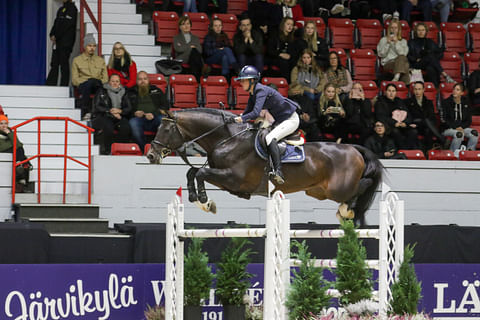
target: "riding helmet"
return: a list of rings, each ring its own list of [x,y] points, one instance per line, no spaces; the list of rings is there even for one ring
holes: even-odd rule
[[[241,69],[237,78],[235,78],[236,81],[244,79],[253,79],[257,82],[260,78],[260,74],[257,69],[253,66],[249,65],[246,65]]]

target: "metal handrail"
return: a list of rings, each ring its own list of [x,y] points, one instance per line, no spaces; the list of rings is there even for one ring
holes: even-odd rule
[[[97,0],[97,13],[98,19],[95,18],[86,0],[80,0],[80,51],[83,52],[84,50],[84,45],[85,27],[85,23],[84,19],[85,19],[84,11],[86,11],[90,18],[97,31],[98,36],[98,40],[97,51],[99,56],[102,56],[102,0]]]
[[[30,160],[37,159],[38,188],[37,203],[41,203],[41,158],[49,158],[62,157],[64,158],[63,179],[63,203],[66,204],[66,189],[67,167],[67,159],[75,162],[87,168],[88,170],[88,203],[91,204],[91,161],[92,133],[96,130],[68,117],[44,117],[35,117],[16,125],[11,128],[14,134],[12,168],[12,204],[15,203],[15,198],[16,188],[15,184],[16,180],[16,167],[22,165]],[[41,154],[41,120],[63,120],[65,123],[64,154]],[[17,129],[34,121],[37,121],[37,154],[17,163],[16,160],[17,138]],[[67,154],[68,148],[68,123],[71,122],[87,130],[88,134],[88,159],[86,163],[72,157]]]

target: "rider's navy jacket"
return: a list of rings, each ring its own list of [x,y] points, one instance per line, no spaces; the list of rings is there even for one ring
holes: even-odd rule
[[[255,119],[259,116],[262,109],[266,109],[271,113],[275,120],[275,123],[279,123],[289,118],[296,110],[298,106],[295,102],[281,95],[278,91],[273,88],[257,83],[254,90],[254,94],[250,95],[246,109],[241,117],[243,122]]]

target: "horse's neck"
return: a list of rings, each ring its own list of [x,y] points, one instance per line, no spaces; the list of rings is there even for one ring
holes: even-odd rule
[[[217,121],[209,121],[207,119],[203,121],[198,121],[194,123],[186,122],[182,125],[182,132],[186,140],[185,142],[191,141],[196,139],[209,132],[210,133],[199,139],[195,141],[197,143],[208,152],[214,149],[217,144],[223,140],[228,138],[230,135],[224,128],[220,127],[217,130],[213,130],[217,127],[223,123],[217,123]]]

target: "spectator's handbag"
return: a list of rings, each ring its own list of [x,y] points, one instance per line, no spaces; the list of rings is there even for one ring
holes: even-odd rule
[[[420,81],[420,82],[424,82],[422,71],[421,69],[410,69],[410,83],[414,83]]]
[[[163,59],[155,62],[155,66],[157,70],[157,72],[162,74],[165,76],[169,76],[173,74],[178,74],[182,72],[183,70],[182,66],[182,62],[181,60],[169,59]]]

